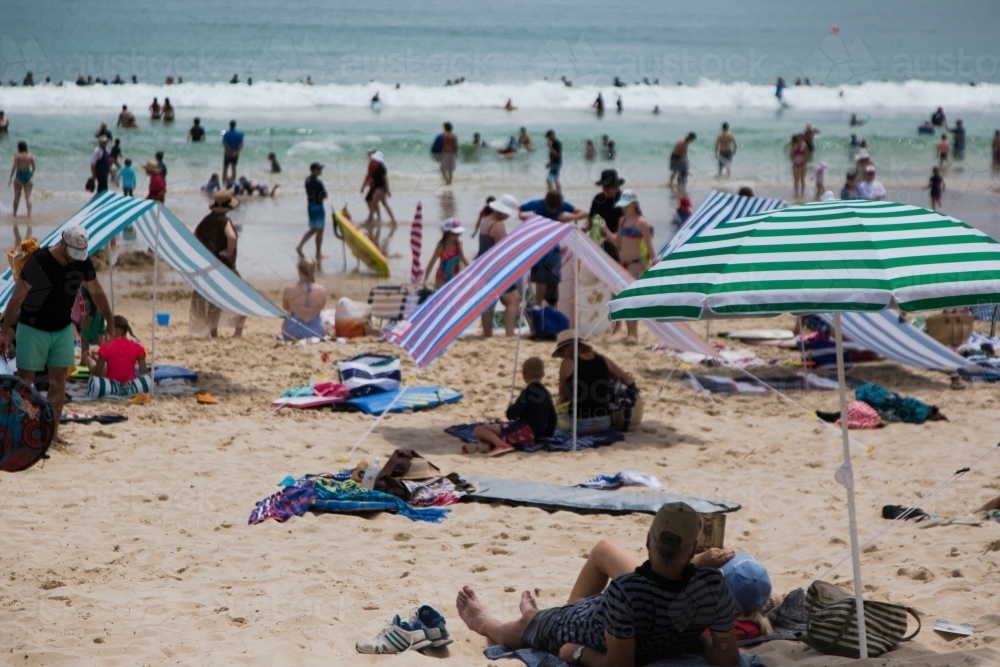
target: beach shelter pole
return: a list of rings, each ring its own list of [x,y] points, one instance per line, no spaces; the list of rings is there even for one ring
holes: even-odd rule
[[[515,353],[513,361],[512,378],[509,403],[513,403],[515,396],[515,392],[521,335],[519,324],[525,312],[526,288],[519,290],[521,298],[518,315],[515,324],[516,336]]]
[[[115,304],[114,281],[114,268],[115,260],[114,251],[116,244],[115,237],[112,237],[108,247],[109,269],[109,285],[112,316],[115,314]]]
[[[156,205],[156,219],[154,249],[153,283],[152,296],[152,317],[151,350],[150,354],[151,358],[150,370],[151,374],[150,391],[151,397],[155,391],[155,365],[156,361],[155,344],[157,321],[156,315],[157,305],[158,267],[161,205]]]
[[[834,317],[841,423],[844,462],[836,478],[846,488],[853,569],[854,586],[859,644],[859,653],[861,660],[868,657],[867,646],[866,625],[863,602],[863,589],[854,493],[854,488],[849,439],[849,423],[847,410],[846,381],[843,354],[843,341],[841,321],[841,312],[835,311]]]
[[[579,298],[580,264],[578,255],[574,252],[574,265],[575,269],[574,288],[574,311],[573,324],[576,334],[574,337],[574,355],[573,392],[572,406],[573,410],[570,416],[572,423],[573,450],[577,452],[578,442],[578,430],[577,417],[579,382],[578,368],[579,352]]]
[[[994,307],[993,314],[991,319],[990,338],[995,336],[998,311],[1000,311],[1000,304]]]

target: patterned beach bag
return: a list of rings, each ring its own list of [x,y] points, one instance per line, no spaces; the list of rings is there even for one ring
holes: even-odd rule
[[[837,587],[824,581],[814,581],[806,592],[807,631],[804,640],[810,647],[825,654],[847,657],[856,659],[860,657],[855,597]],[[868,656],[875,657],[892,650],[902,641],[908,641],[917,635],[921,628],[919,615],[911,608],[884,602],[865,600],[863,604],[865,616]],[[912,615],[917,622],[917,629],[907,636],[908,614]]]

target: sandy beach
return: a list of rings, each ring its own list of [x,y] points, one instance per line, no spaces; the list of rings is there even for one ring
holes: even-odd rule
[[[51,459],[21,474],[1,476],[5,585],[0,591],[0,624],[6,629],[4,665],[327,665],[331,664],[486,665],[484,639],[466,630],[454,610],[457,588],[469,583],[499,617],[512,616],[521,590],[534,590],[542,607],[562,604],[590,547],[606,536],[641,551],[649,516],[613,517],[461,503],[438,525],[393,516],[312,515],[248,527],[248,513],[287,475],[337,471],[371,455],[385,459],[398,447],[414,448],[448,471],[573,485],[595,474],[635,469],[656,475],[671,493],[725,499],[743,506],[727,518],[726,545],[749,551],[766,564],[779,593],[806,585],[849,551],[844,493],[832,476],[841,459],[839,433],[811,419],[808,410],[837,410],[836,392],[788,392],[802,410],[772,395],[717,396],[710,402],[679,381],[676,358],[645,348],[655,339],[641,328],[643,346],[625,347],[609,335],[594,339],[597,348],[634,373],[648,400],[644,422],[620,444],[580,453],[516,453],[496,459],[460,454],[460,442],[442,431],[452,424],[499,417],[508,397],[514,340],[461,339],[419,377],[421,383],[442,384],[465,393],[461,402],[429,411],[387,417],[347,464],[342,458],[374,419],[357,413],[284,410],[269,416],[270,401],[287,388],[335,374],[334,361],[362,351],[399,353],[391,344],[367,339],[302,347],[274,343],[278,323],[251,319],[244,339],[200,340],[186,335],[188,301],[184,290],[161,290],[160,299],[172,325],[157,332],[157,359],[193,368],[201,375],[198,386],[220,399],[219,405],[197,405],[193,397],[157,397],[150,405],[98,404],[128,414],[125,424],[65,426],[69,447],[51,449]],[[795,643],[777,642],[756,649],[767,665],[1000,665],[1000,624],[994,612],[1000,525],[921,528],[903,523],[865,550],[862,563],[867,596],[915,607],[925,624],[917,640],[882,658],[861,662],[824,656]],[[938,405],[951,420],[857,432],[855,455],[859,532],[863,539],[885,525],[879,511],[884,504],[910,504],[995,444],[983,421],[996,411],[997,388],[983,383],[952,391],[947,377],[883,362],[858,366],[850,373]],[[395,613],[406,615],[418,604],[430,604],[444,613],[456,642],[445,649],[390,657],[357,655],[353,644],[376,634]],[[942,516],[964,515],[1000,492],[993,453],[925,507]],[[150,340],[149,294],[137,286],[117,302],[143,341]],[[976,626],[974,636],[950,640],[929,629],[936,618]],[[520,354],[545,358],[550,388],[557,369],[550,343],[523,342]],[[847,588],[852,580],[849,562],[827,578]],[[755,352],[791,363],[792,354],[763,346]],[[792,327],[789,316],[745,326]],[[404,379],[417,371],[404,354]]]

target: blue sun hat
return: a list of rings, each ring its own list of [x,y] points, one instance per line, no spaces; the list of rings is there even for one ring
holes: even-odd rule
[[[733,558],[724,565],[721,569],[735,602],[736,612],[743,613],[763,607],[772,592],[772,584],[766,568],[751,555],[745,552],[736,552]]]

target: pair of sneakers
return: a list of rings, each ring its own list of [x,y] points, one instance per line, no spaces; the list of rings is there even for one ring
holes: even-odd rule
[[[397,614],[390,623],[374,637],[356,644],[356,650],[363,654],[395,654],[411,650],[420,651],[430,648],[440,648],[453,642],[446,628],[446,620],[439,612],[429,605],[422,605],[414,610],[408,619],[404,620]]]

